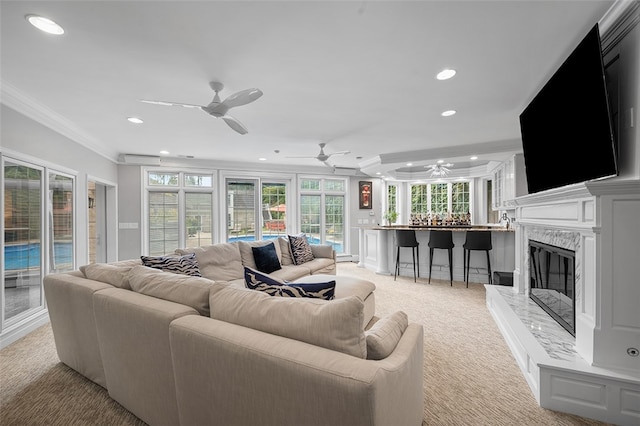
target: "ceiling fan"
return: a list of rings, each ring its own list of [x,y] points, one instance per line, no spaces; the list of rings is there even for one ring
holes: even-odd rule
[[[424,166],[425,168],[430,169],[431,174],[430,175],[431,177],[435,177],[442,178],[449,174],[451,170],[449,168],[453,166],[455,164],[449,163],[445,164],[440,163]]]
[[[221,102],[220,100],[219,93],[225,86],[220,82],[212,81],[209,84],[216,94],[213,99],[207,106],[182,103],[152,100],[141,100],[141,102],[152,104],[168,106],[180,106],[188,108],[197,108],[217,118],[222,118],[232,129],[241,134],[245,134],[248,132],[246,127],[235,118],[227,114],[228,110],[235,107],[245,105],[254,101],[262,96],[263,92],[256,88],[247,89],[234,93]]]
[[[325,163],[328,166],[333,167],[327,163],[329,158],[334,155],[342,155],[349,154],[351,151],[341,151],[328,154],[325,154],[324,149],[327,143],[319,143],[320,149],[320,153],[316,156],[290,156],[286,158],[314,158],[321,162]]]

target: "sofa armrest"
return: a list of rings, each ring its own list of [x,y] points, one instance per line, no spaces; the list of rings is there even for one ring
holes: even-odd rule
[[[336,256],[335,251],[331,245],[310,245],[312,253],[315,258],[327,258],[335,260]]]
[[[43,282],[47,306],[57,352],[59,359],[65,364],[99,385],[106,387],[106,381],[102,358],[100,353],[93,307],[93,297],[95,292],[106,289],[115,288],[112,285],[97,281],[86,279],[78,270],[74,272],[51,274],[44,277]]]
[[[384,360],[376,361],[363,359],[291,339],[204,317],[187,316],[172,321],[170,328],[171,349],[175,374],[180,424],[272,425],[329,424],[369,425],[421,425],[423,416],[423,336],[422,325],[410,324],[394,352]]]

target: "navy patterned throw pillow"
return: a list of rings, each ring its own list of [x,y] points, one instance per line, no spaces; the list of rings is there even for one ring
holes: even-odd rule
[[[283,282],[253,269],[245,266],[245,283],[246,287],[253,290],[262,291],[272,296],[307,298],[317,298],[327,300],[332,300],[335,295],[335,280],[321,283],[295,283]]]
[[[301,234],[297,236],[289,235],[288,237],[292,255],[295,264],[300,265],[314,259],[313,253],[306,237],[304,234]]]
[[[180,256],[142,256],[140,257],[144,266],[162,270],[162,271],[200,277],[202,276],[200,272],[198,263],[195,253]]]

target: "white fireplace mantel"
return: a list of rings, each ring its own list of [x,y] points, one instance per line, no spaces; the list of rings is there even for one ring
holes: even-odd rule
[[[620,424],[640,424],[640,303],[640,257],[638,250],[640,239],[640,181],[614,179],[580,184],[516,198],[516,248],[513,297],[500,295],[505,292],[487,288],[487,303],[541,406]],[[530,324],[517,324],[514,303],[528,304],[529,260],[528,248],[530,239],[562,247],[575,251],[576,317],[574,338],[567,332],[543,336],[539,330],[532,334]],[[540,338],[549,342],[564,340],[575,352],[574,361],[553,362]]]

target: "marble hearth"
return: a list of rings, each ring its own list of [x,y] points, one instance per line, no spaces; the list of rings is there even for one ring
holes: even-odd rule
[[[640,425],[640,359],[637,355],[640,344],[640,317],[638,313],[640,264],[637,260],[637,243],[640,239],[640,228],[637,224],[637,213],[640,209],[640,182],[601,181],[523,197],[515,200],[516,224],[516,264],[513,287],[487,286],[487,305],[511,350],[538,403],[543,407],[621,425]],[[529,297],[529,239],[575,251],[575,290],[576,334],[575,338]]]

